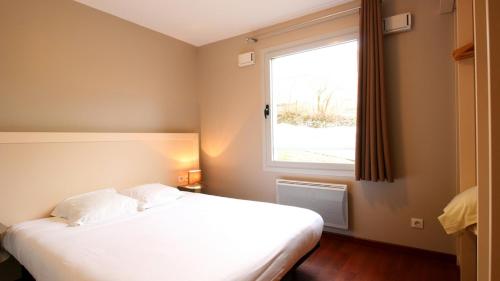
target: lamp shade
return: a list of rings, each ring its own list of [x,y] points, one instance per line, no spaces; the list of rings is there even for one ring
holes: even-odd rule
[[[197,169],[193,169],[195,170],[189,170],[188,173],[188,184],[190,185],[197,184],[201,182],[201,170]]]

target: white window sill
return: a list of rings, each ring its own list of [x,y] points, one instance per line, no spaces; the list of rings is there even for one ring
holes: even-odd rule
[[[344,169],[333,169],[335,168],[329,169],[314,168],[300,167],[287,167],[271,165],[264,165],[264,171],[266,172],[285,173],[289,174],[312,175],[328,176],[335,177],[340,177],[345,178],[354,179],[355,177],[354,167],[348,170]]]

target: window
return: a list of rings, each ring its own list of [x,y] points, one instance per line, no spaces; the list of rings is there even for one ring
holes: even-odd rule
[[[265,58],[265,81],[266,103],[269,109],[269,114],[266,119],[266,168],[324,174],[353,175],[355,153],[356,119],[358,76],[358,37],[354,34],[278,50],[267,52]]]

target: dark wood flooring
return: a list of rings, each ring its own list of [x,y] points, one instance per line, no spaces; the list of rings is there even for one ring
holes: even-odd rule
[[[324,233],[322,237],[320,247],[290,276],[284,280],[303,281],[408,281],[459,281],[459,269],[449,256],[438,254],[434,255],[424,251],[406,249],[398,246],[389,246],[384,244],[354,239],[328,233]]]

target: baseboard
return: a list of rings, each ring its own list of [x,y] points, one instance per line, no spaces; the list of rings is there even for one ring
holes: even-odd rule
[[[385,250],[398,252],[421,256],[431,259],[453,264],[457,266],[457,259],[456,255],[455,255],[417,248],[389,243],[372,240],[361,238],[356,237],[344,234],[329,232],[323,232],[323,235],[332,236],[338,239],[349,240],[355,241],[357,243],[366,245],[371,247],[380,248]]]

